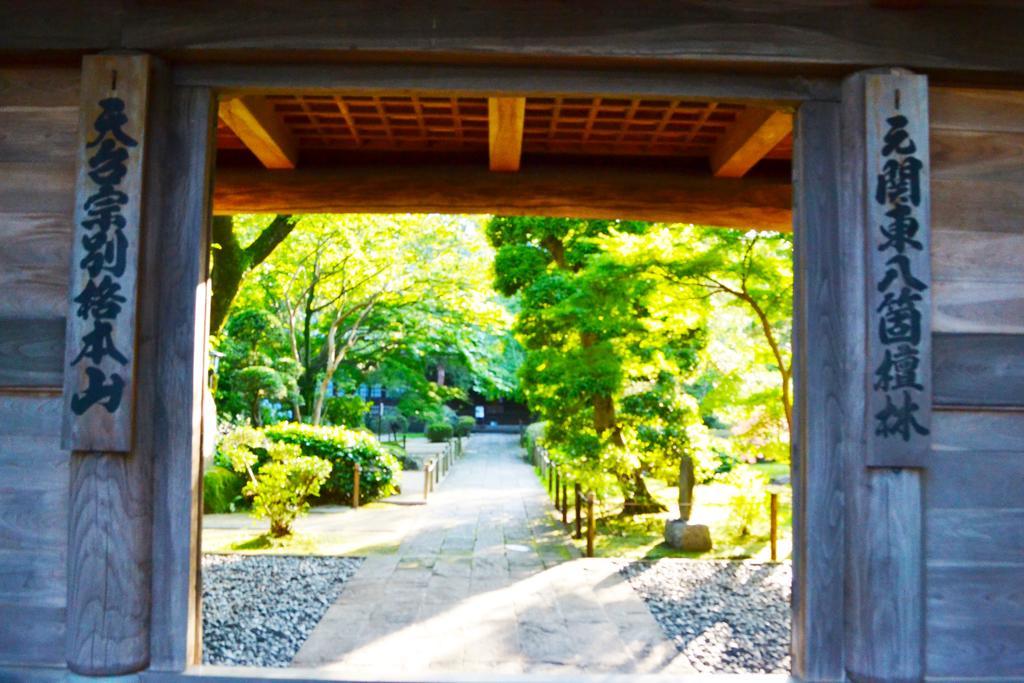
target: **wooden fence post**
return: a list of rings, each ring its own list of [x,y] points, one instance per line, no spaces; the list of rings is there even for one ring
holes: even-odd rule
[[[577,482],[574,486],[575,521],[575,533],[574,537],[577,539],[582,539],[582,520],[581,509],[582,505],[581,496],[581,486]]]
[[[431,464],[428,460],[424,465],[424,482],[423,495],[425,502],[428,498],[429,493],[431,478]]]
[[[359,508],[361,468],[360,463],[356,462],[353,466],[353,487],[352,508]]]
[[[777,562],[777,535],[778,493],[772,492],[770,495],[770,542],[771,562]]]
[[[595,498],[593,493],[589,493],[587,497],[587,511],[588,523],[586,549],[586,556],[591,558],[594,557],[595,525],[595,521],[594,508]]]
[[[563,524],[567,524],[568,522],[567,516],[568,512],[567,485],[563,480],[561,492],[562,494],[561,504],[562,503],[561,507],[562,519]]]

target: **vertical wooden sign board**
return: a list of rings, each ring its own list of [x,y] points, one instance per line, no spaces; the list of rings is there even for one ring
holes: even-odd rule
[[[150,61],[147,55],[96,55],[83,58],[80,110],[75,216],[65,354],[63,448],[75,451],[129,452],[132,440],[137,287],[144,143]]]
[[[929,150],[927,77],[901,72],[867,75],[865,83],[866,141],[866,227],[867,327],[867,465],[871,467],[924,467],[929,455],[932,405]]]

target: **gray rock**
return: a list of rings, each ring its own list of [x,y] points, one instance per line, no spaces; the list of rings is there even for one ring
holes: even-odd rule
[[[671,547],[690,552],[704,552],[712,549],[712,542],[709,529],[706,525],[696,524],[691,524],[683,520],[667,521],[664,534],[666,543]]]

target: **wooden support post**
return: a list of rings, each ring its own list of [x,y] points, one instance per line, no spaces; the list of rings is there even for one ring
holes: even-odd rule
[[[916,382],[929,387],[928,347],[933,332],[928,294],[932,285],[927,269],[929,239],[927,79],[902,70],[888,69],[854,74],[844,81],[842,91],[842,151],[839,222],[832,238],[840,241],[844,266],[830,276],[848,291],[832,325],[839,325],[837,336],[845,345],[843,367],[847,384],[828,394],[828,401],[834,402],[850,440],[840,452],[844,460],[845,561],[845,671],[850,680],[921,681],[925,676],[925,609],[922,472],[912,466],[926,464],[930,454],[927,431],[930,397],[912,390],[886,392],[878,377],[886,372],[878,360],[888,342],[875,316],[885,308],[883,295],[922,291],[913,326],[922,344],[905,346],[922,360]],[[889,212],[894,201],[915,221],[914,244],[904,244],[907,258],[880,243],[888,218],[878,221],[879,209]],[[906,436],[887,433],[897,417],[887,407],[887,396],[924,426],[924,433],[910,425]],[[885,173],[893,163],[903,172],[917,174],[918,187],[888,185]],[[879,272],[879,256],[885,256],[895,275]]]
[[[488,103],[490,171],[515,172],[519,170],[525,118],[525,109],[526,97],[490,97]]]
[[[778,505],[778,493],[772,492],[770,495],[770,555],[772,563],[777,561],[777,535],[778,529],[777,525]]]
[[[430,488],[431,476],[430,468],[431,466],[428,460],[424,465],[424,478],[423,495],[425,502],[428,498]]]
[[[562,521],[564,525],[568,523],[567,515],[568,515],[567,487],[567,484],[563,481],[561,492],[562,494],[561,505]]]
[[[553,499],[554,504],[557,510],[559,507],[559,499],[560,477],[560,473],[557,465],[554,469],[554,490],[552,491]]]
[[[353,466],[353,487],[352,508],[359,508],[360,489],[361,467],[360,463],[356,462]]]
[[[549,462],[546,457],[546,466],[548,471],[547,484],[547,488],[549,495],[552,493],[553,485],[554,468],[550,468],[550,461]]]
[[[587,494],[587,514],[588,524],[587,529],[586,552],[586,557],[594,557],[594,544],[596,531],[595,526],[595,513],[594,511],[595,497],[593,493]]]
[[[574,536],[577,540],[582,538],[582,513],[581,509],[582,505],[581,494],[581,487],[579,483],[575,483],[574,486],[575,521],[575,532]]]

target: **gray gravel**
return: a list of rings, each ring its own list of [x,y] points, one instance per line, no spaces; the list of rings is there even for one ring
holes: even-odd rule
[[[351,577],[362,562],[362,558],[278,556],[211,555],[203,555],[203,663],[209,664],[280,667],[288,666],[309,634],[341,593],[346,580]]]
[[[626,565],[621,570],[632,586],[643,598],[665,633],[686,656],[697,670],[703,673],[789,673],[791,567],[790,563],[762,564],[745,562],[663,559],[653,563],[639,562]]]

